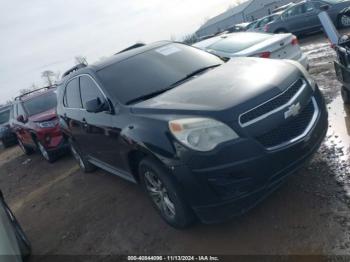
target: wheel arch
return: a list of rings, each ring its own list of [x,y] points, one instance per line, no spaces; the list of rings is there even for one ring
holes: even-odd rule
[[[281,27],[277,28],[275,31],[274,29],[274,34],[276,34],[280,32],[288,32],[288,30],[287,29],[283,27]]]

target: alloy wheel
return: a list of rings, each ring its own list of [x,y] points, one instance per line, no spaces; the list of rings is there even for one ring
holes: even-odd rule
[[[173,202],[172,202],[170,198],[167,190],[163,183],[158,177],[156,174],[151,171],[146,171],[144,175],[145,179],[146,188],[153,201],[160,210],[165,215],[171,219],[175,217],[176,213],[175,206]]]
[[[341,16],[341,22],[342,26],[347,27],[349,27],[350,25],[350,16],[344,14],[344,15]]]

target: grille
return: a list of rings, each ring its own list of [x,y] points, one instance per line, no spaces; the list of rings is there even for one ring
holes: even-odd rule
[[[285,92],[271,100],[253,109],[248,112],[241,115],[240,120],[241,124],[245,124],[278,108],[284,105],[290,101],[297,93],[303,85],[304,81],[301,79],[298,80],[285,91]]]
[[[315,109],[312,99],[307,106],[303,110],[300,114],[284,124],[264,134],[257,137],[256,138],[261,144],[267,148],[272,148],[282,144],[295,138],[303,134],[306,129],[310,123],[313,117]]]

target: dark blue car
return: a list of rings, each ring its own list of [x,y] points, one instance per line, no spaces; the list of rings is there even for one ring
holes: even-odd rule
[[[350,8],[350,0],[313,0],[311,1],[303,1],[297,4],[292,5],[281,13],[279,17],[268,24],[264,27],[264,31],[272,33],[285,33],[289,32],[297,35],[321,31],[322,27],[317,15],[321,12],[321,8],[327,7],[327,11],[334,24],[339,28],[346,27],[350,26],[350,16],[346,11],[349,6]]]

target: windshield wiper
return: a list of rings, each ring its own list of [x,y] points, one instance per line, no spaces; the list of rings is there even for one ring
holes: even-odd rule
[[[176,82],[172,84],[167,88],[161,89],[156,91],[133,99],[127,102],[126,105],[128,105],[135,104],[135,103],[147,100],[157,96],[175,87],[189,79],[199,74],[212,68],[214,68],[219,66],[222,64],[215,64],[217,65],[206,66],[208,67],[201,68],[187,75],[183,78]]]
[[[174,83],[170,85],[170,88],[173,88],[184,82],[189,79],[195,76],[208,70],[222,65],[223,64],[216,64],[214,65],[213,65],[201,68],[189,74],[185,77]]]
[[[166,88],[164,89],[158,90],[154,92],[144,95],[141,96],[133,99],[127,102],[126,105],[129,105],[134,104],[138,102],[144,101],[159,95],[171,89],[172,88]]]

